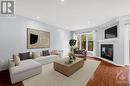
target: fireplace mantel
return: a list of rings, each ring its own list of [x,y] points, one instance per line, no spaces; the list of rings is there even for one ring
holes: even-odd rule
[[[116,43],[117,43],[119,39],[117,38],[111,38],[111,39],[97,40],[97,42],[99,47],[98,48],[99,53],[98,51],[98,57],[99,55],[100,59],[102,59],[115,65],[120,66],[122,65],[116,64],[116,52],[115,54],[116,48]],[[109,44],[107,45],[112,44],[113,46],[113,61],[109,60],[105,58],[102,58],[101,55],[101,45],[104,44]]]
[[[118,38],[113,38],[109,39],[99,40],[97,40],[97,42],[102,43],[110,42],[108,43],[113,42],[119,41],[118,40]]]
[[[113,44],[101,44],[100,53],[101,58],[104,58],[108,60],[113,61],[113,47],[114,49]]]
[[[98,46],[99,45],[98,51],[99,50],[98,54],[98,58],[102,59],[103,60],[108,62],[117,66],[124,66],[120,64],[117,64],[116,62],[116,58],[115,60],[116,55],[115,50],[116,52],[116,46],[115,46],[117,39],[112,41],[108,40],[101,40],[97,42],[99,42]],[[113,46],[113,61],[109,60],[105,58],[102,58],[101,55],[101,45],[104,44],[112,44]]]

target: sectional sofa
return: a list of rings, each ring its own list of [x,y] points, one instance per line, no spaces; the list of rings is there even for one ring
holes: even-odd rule
[[[29,59],[20,61],[20,64],[16,66],[17,65],[14,65],[12,57],[10,60],[9,58],[9,71],[11,79],[12,84],[16,83],[25,79],[33,76],[42,72],[42,65],[52,62],[55,60],[57,60],[61,58],[62,58],[63,54],[62,50],[61,52],[60,50],[59,52],[55,54],[56,53],[51,53],[50,55],[44,56],[39,55],[36,53],[35,52],[34,57],[33,59]],[[32,55],[33,57],[33,52]]]

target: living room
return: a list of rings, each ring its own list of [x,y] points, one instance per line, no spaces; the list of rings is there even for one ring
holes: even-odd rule
[[[129,0],[125,1],[118,1],[116,0],[112,1],[106,0],[102,0],[98,1],[94,0],[93,1],[89,0],[84,1],[78,0],[40,0],[36,1],[28,0],[17,1],[11,0],[0,0],[1,7],[0,18],[0,37],[1,41],[0,58],[0,86],[124,86],[130,86],[129,80],[130,76],[129,72],[130,56],[129,50],[130,36],[130,17]]]

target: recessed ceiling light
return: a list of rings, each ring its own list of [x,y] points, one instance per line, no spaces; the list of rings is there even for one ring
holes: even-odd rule
[[[64,0],[61,0],[61,2],[64,2]]]
[[[41,17],[37,16],[36,18],[39,19]]]

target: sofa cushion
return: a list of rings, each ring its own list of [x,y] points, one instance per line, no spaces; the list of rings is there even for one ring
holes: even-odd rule
[[[54,59],[60,56],[56,55],[50,55],[48,56],[41,56],[33,60],[37,61],[44,60]]]
[[[20,60],[32,59],[31,55],[30,57],[30,52],[25,52],[27,53],[19,53]]]
[[[40,52],[32,52],[32,56],[34,59],[40,57],[40,55],[41,57]]]
[[[42,53],[43,56],[47,56],[50,55],[49,50],[43,50]]]
[[[58,55],[59,51],[58,53],[58,50],[52,50],[51,54],[54,55]]]
[[[12,74],[16,74],[24,72],[29,70],[34,69],[40,66],[41,66],[41,64],[31,59],[29,59],[27,60],[21,61],[20,65],[19,66],[11,67],[10,71]]]

